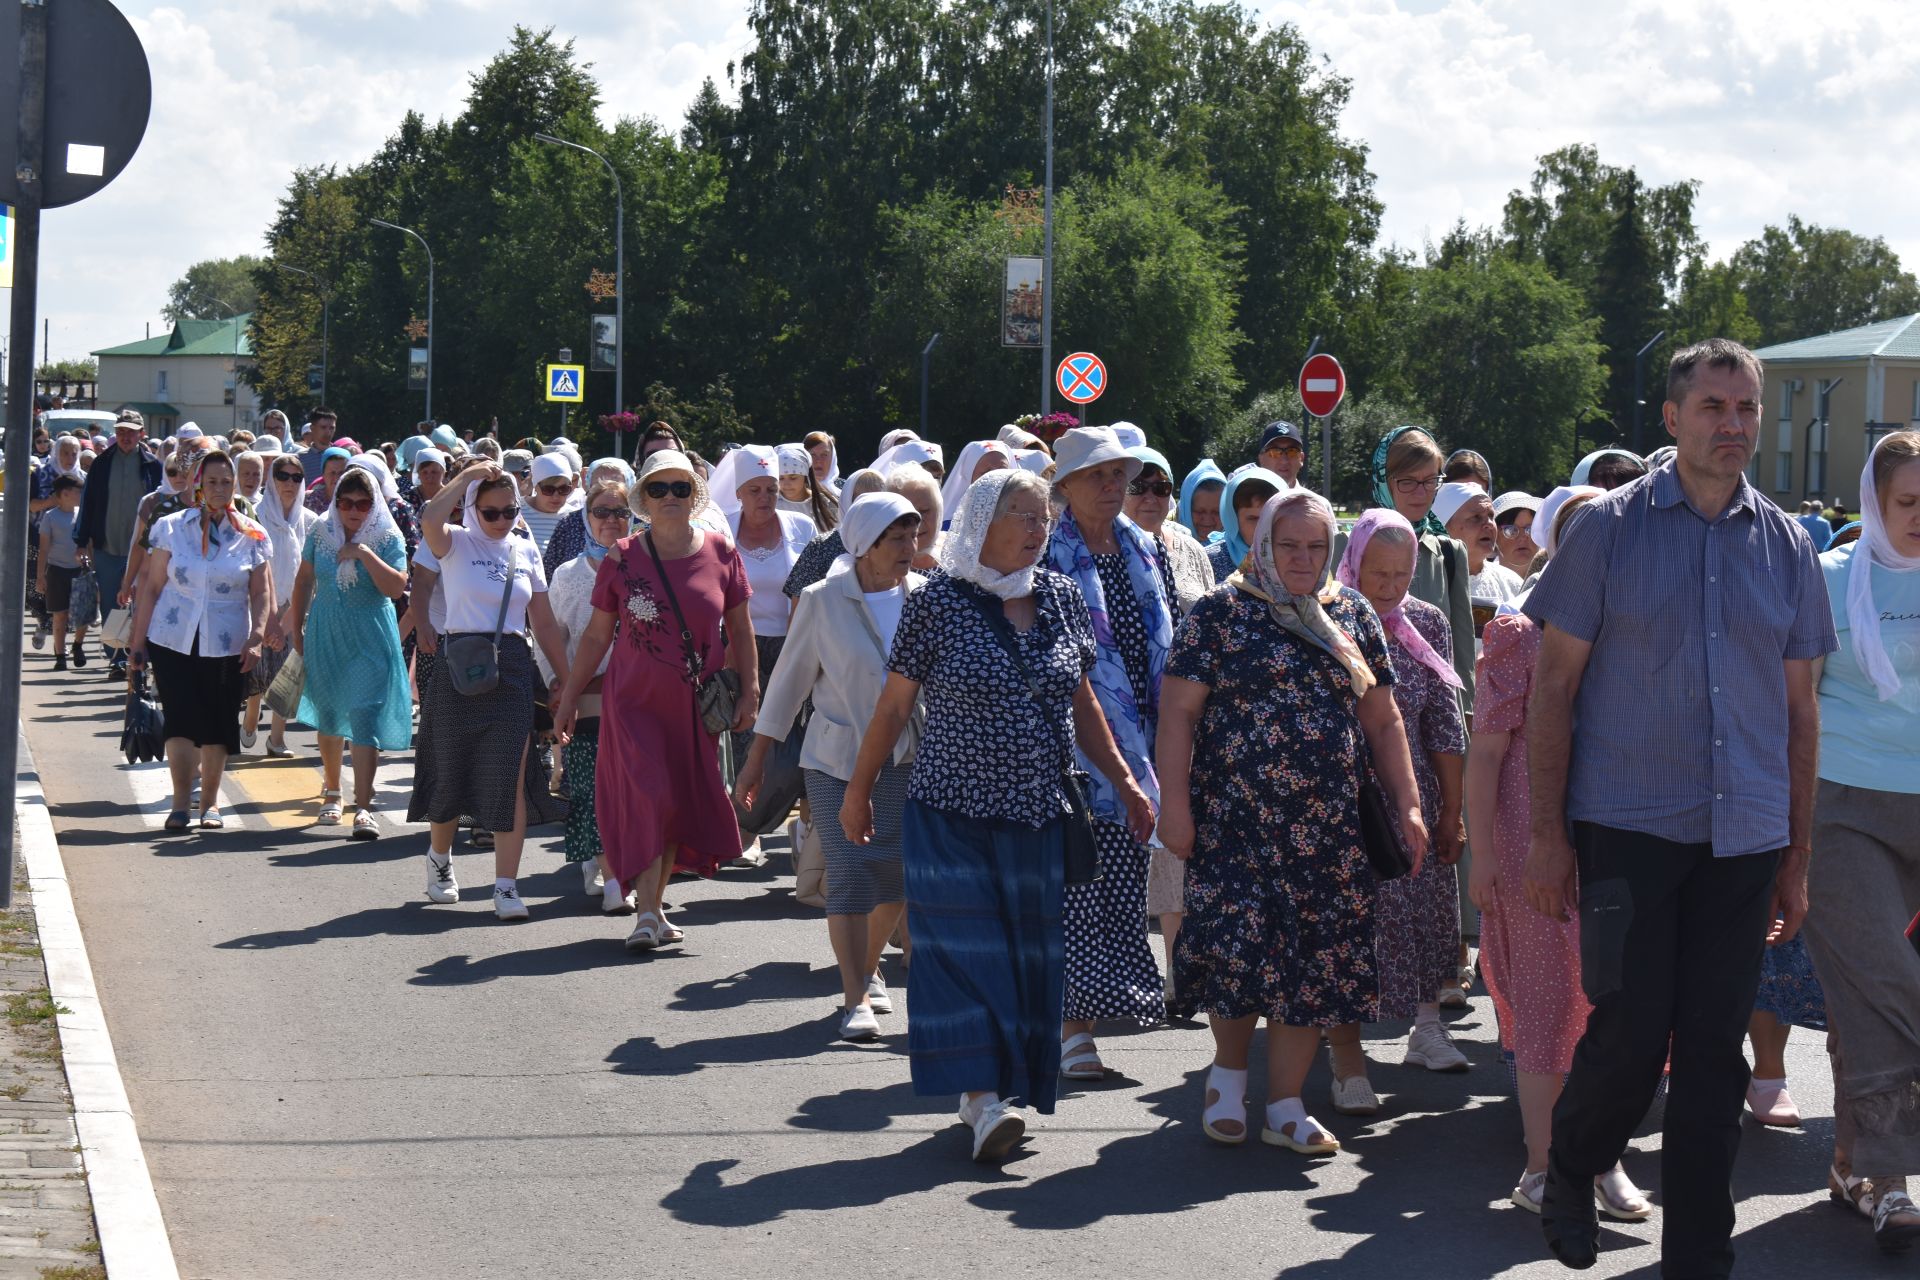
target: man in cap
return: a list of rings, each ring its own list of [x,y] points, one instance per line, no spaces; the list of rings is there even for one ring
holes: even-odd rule
[[[1268,424],[1262,431],[1255,460],[1259,465],[1283,477],[1290,486],[1298,487],[1305,460],[1304,437],[1298,425],[1282,420],[1278,420]]]
[[[161,484],[163,464],[145,444],[145,418],[136,410],[121,410],[114,427],[114,447],[97,459],[86,478],[80,510],[73,537],[83,565],[91,555],[100,599],[111,604],[120,594],[131,549],[137,511],[142,498]],[[107,674],[125,673],[125,650],[118,650]]]

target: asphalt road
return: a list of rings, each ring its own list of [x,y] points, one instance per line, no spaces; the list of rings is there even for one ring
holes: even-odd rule
[[[877,1045],[835,1042],[836,982],[821,915],[792,901],[785,858],[670,891],[686,945],[632,959],[619,945],[631,921],[602,917],[561,864],[557,827],[531,840],[522,885],[533,919],[498,925],[489,910],[490,854],[460,853],[461,903],[434,907],[422,895],[425,830],[404,825],[405,757],[382,774],[392,819],[374,844],[310,825],[319,787],[311,734],[295,733],[296,761],[244,760],[224,787],[230,831],[163,837],[164,771],[127,768],[116,754],[121,693],[90,668],[56,678],[49,655],[28,650],[22,712],[53,814],[106,1010],[182,1272],[191,1277],[581,1277],[670,1272],[683,1277],[944,1275],[1418,1277],[1553,1276],[1535,1220],[1504,1202],[1524,1159],[1485,998],[1451,1023],[1473,1070],[1444,1077],[1398,1066],[1404,1026],[1375,1027],[1373,1080],[1387,1107],[1370,1123],[1330,1115],[1324,1061],[1309,1083],[1309,1101],[1348,1149],[1317,1164],[1272,1147],[1214,1148],[1197,1129],[1209,1040],[1200,1028],[1110,1029],[1102,1042],[1119,1080],[1071,1095],[1032,1128],[1024,1155],[997,1169],[973,1165],[949,1098],[915,1098],[907,1081],[904,999]],[[1831,1097],[1818,1036],[1796,1031],[1789,1059],[1804,1132],[1747,1130],[1738,1170],[1740,1276],[1912,1274],[1874,1255],[1867,1225],[1826,1202]],[[1657,1218],[1606,1232],[1597,1276],[1656,1275]],[[1636,1139],[1627,1169],[1659,1201],[1659,1136]]]

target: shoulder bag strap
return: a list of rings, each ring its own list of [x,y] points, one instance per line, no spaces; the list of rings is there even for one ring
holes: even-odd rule
[[[680,637],[687,667],[688,683],[697,685],[699,672],[704,668],[704,654],[696,650],[693,637],[661,559],[654,544],[650,530],[643,536],[658,576],[680,628]]]
[[[1031,700],[1044,711],[1044,699],[1033,673],[1019,649],[1018,642],[999,602],[972,584],[955,581],[957,585],[976,607],[995,638],[1027,685]],[[1072,767],[1074,747],[1072,721],[1069,715],[1064,734],[1069,771]],[[1036,615],[1035,626],[1040,625]]]
[[[517,569],[517,554],[509,542],[505,584],[496,620],[496,625],[493,637],[496,650],[504,629],[504,622],[508,612]]]

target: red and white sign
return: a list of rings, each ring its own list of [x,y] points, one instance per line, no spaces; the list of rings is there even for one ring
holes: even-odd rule
[[[1102,395],[1107,386],[1107,370],[1102,361],[1091,352],[1079,352],[1068,355],[1059,365],[1056,374],[1056,385],[1062,396],[1074,405],[1090,404]]]
[[[1324,418],[1332,414],[1344,398],[1346,387],[1345,374],[1338,361],[1331,354],[1319,353],[1308,359],[1299,373],[1297,387],[1307,413],[1315,417]]]

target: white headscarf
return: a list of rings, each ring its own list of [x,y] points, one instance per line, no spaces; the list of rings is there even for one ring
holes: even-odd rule
[[[1873,563],[1893,573],[1920,572],[1920,556],[1906,556],[1896,549],[1887,533],[1874,480],[1874,457],[1890,437],[1882,437],[1864,465],[1860,482],[1860,510],[1863,530],[1852,556],[1846,595],[1846,608],[1855,660],[1876,688],[1880,701],[1890,701],[1902,691],[1902,682],[1885,649],[1880,630],[1880,613],[1874,602],[1871,581]]]
[[[275,482],[271,475],[271,466],[279,461],[278,457],[268,459],[269,467],[256,515],[268,535],[271,554],[271,569],[277,606],[283,606],[290,600],[306,537],[321,516],[304,506],[304,485],[297,485],[290,509],[283,508]]]
[[[911,429],[901,428],[887,432],[880,438],[877,448],[879,453],[883,454],[897,445],[906,441],[919,439],[917,433]]]
[[[358,579],[359,567],[356,561],[340,559],[341,553],[349,542],[378,549],[389,534],[398,538],[399,530],[380,491],[384,473],[362,463],[360,458],[355,458],[335,485],[328,509],[321,521],[318,534],[320,540],[336,557],[336,583],[342,591],[350,589]],[[355,469],[368,472],[373,492],[373,501],[366,518],[357,532],[349,536],[342,524],[337,505],[346,475]]]
[[[410,472],[415,483],[419,483],[421,467],[430,464],[438,464],[445,471],[449,464],[448,456],[440,449],[431,446],[415,449]]]
[[[764,476],[777,478],[778,470],[776,451],[768,446],[748,444],[729,452],[718,464],[708,482],[713,504],[730,519],[742,509],[737,490],[752,480]]]
[[[802,445],[796,443],[780,444],[776,449],[777,475],[783,478],[789,475],[810,475],[812,470],[812,457]]]
[[[1003,600],[1017,599],[1032,594],[1033,577],[1039,562],[1009,574],[1002,574],[981,564],[979,557],[1002,494],[1007,484],[1016,473],[1010,468],[988,473],[967,489],[940,545],[941,566],[952,576],[972,583]]]
[[[938,444],[914,438],[898,444],[882,453],[875,461],[872,468],[885,476],[890,476],[894,470],[905,465],[932,461],[944,465],[942,449]]]
[[[376,481],[376,497],[380,499],[378,505],[399,500],[400,495],[395,481],[383,455],[377,452],[362,452],[351,457],[347,469],[360,468],[369,471]]]
[[[247,449],[233,456],[233,460],[236,480],[236,493],[247,500],[251,504],[258,505],[270,481],[267,471],[269,463],[267,459],[255,450]],[[261,466],[262,477],[260,486],[252,492],[246,492],[238,487],[238,476],[241,461],[251,457]]]
[[[961,497],[972,482],[973,472],[983,458],[993,454],[1002,457],[1010,466],[1014,465],[1014,451],[1008,445],[996,440],[969,442],[962,450],[955,465],[947,474],[942,489],[943,510],[956,512]]]
[[[63,434],[55,439],[51,453],[56,472],[60,475],[67,475],[84,480],[85,473],[79,467],[79,456],[83,446],[80,438],[67,434]],[[71,466],[61,464],[60,459],[62,451],[68,448],[73,449],[73,462]]]
[[[863,495],[851,503],[839,527],[848,558],[856,559],[867,553],[892,524],[903,517],[917,514],[917,510],[904,495],[885,491]]]

